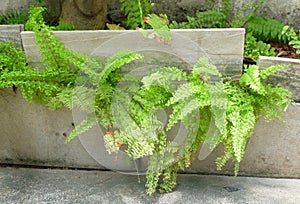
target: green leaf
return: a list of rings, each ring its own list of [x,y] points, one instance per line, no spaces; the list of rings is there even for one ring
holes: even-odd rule
[[[252,65],[250,65],[245,71],[240,79],[240,84],[245,87],[249,86],[250,88],[251,89],[260,94],[263,95],[265,94],[264,86],[262,84],[260,80],[259,73],[259,71],[258,66]]]
[[[85,132],[90,129],[96,125],[98,121],[94,113],[90,113],[92,114],[88,114],[86,118],[78,125],[76,125],[75,129],[70,133],[65,142],[66,143],[68,143],[76,137],[81,134]]]
[[[221,76],[221,74],[216,67],[212,64],[210,64],[207,58],[200,58],[194,66],[193,70],[192,71],[193,74],[196,74],[200,76],[205,76],[212,75]]]

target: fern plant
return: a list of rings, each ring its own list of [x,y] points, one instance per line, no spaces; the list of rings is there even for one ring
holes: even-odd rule
[[[299,54],[300,54],[300,38],[298,33],[297,35],[293,28],[289,27],[290,26],[285,26],[282,31],[282,33],[284,33],[290,40],[289,39],[289,44],[290,44],[296,49],[296,53]]]
[[[265,17],[252,16],[248,21],[247,26],[247,32],[251,34],[255,37],[260,40],[269,41],[282,42],[291,44],[296,50],[297,48],[297,54],[299,54],[300,53],[299,48],[300,50],[300,39],[298,34],[296,34],[296,33],[292,27],[288,26],[281,22],[274,19],[272,19]]]
[[[255,60],[257,60],[259,56],[276,56],[275,49],[270,47],[272,46],[262,41],[257,40],[255,37],[248,33],[247,33],[245,37],[244,50],[244,56],[245,58],[249,58]]]
[[[290,43],[296,50],[298,55],[300,52],[300,40],[299,36],[292,27],[288,26],[277,20],[265,17],[256,16],[256,13],[265,1],[262,0],[251,1],[247,3],[238,11],[236,15],[232,17],[232,11],[233,5],[231,0],[222,0],[220,8],[212,7],[212,9],[205,11],[196,11],[196,17],[191,17],[187,16],[187,21],[185,22],[178,23],[174,21],[170,24],[170,28],[178,29],[211,28],[220,28],[229,27],[233,28],[240,27],[246,27],[245,49],[244,52],[245,58],[249,58],[253,61],[256,61],[259,55],[270,56],[275,56],[275,53],[268,42],[277,42]]]
[[[61,18],[62,19],[59,19],[58,25],[53,29],[56,30],[65,30],[63,31],[72,30],[76,30],[76,28],[73,24],[67,23]]]
[[[186,29],[205,28],[221,28],[225,27],[226,14],[225,14],[222,12],[215,9],[211,10],[205,11],[197,11],[196,13],[196,17],[193,17],[187,16],[187,22],[185,22],[177,23],[176,21],[172,21],[171,25],[170,23],[170,28],[175,29]]]
[[[133,29],[140,26],[143,28],[145,28],[144,17],[148,15],[150,12],[150,11],[154,4],[150,1],[152,0],[120,0],[120,1],[122,4],[122,9],[127,17],[127,18],[123,23],[126,28]]]
[[[0,14],[0,24],[25,24],[28,19],[29,15],[27,11],[20,10],[16,11],[9,10],[4,13],[5,14]]]
[[[167,141],[163,142],[165,151],[160,152],[150,159],[147,177],[147,183],[148,193],[151,194],[156,191],[156,187],[160,184],[160,192],[169,192],[175,187],[177,171],[182,170],[189,166],[193,157],[193,153],[197,152],[199,145],[208,142],[212,147],[216,147],[219,143],[224,145],[224,156],[219,157],[216,162],[218,169],[221,169],[230,158],[236,163],[235,168],[235,174],[238,174],[239,164],[243,157],[247,142],[251,135],[257,120],[263,115],[268,119],[275,117],[280,117],[291,100],[291,96],[290,92],[283,88],[273,86],[268,84],[264,84],[261,80],[266,78],[274,72],[284,68],[284,66],[275,66],[260,72],[260,74],[257,66],[250,66],[244,73],[239,82],[230,80],[226,80],[222,83],[216,83],[213,85],[214,89],[210,88],[207,79],[209,78],[208,74],[219,74],[215,68],[202,59],[195,66],[191,74],[181,76],[189,82],[179,86],[174,92],[165,105],[172,108],[173,112],[170,116],[167,129],[172,128],[176,122],[181,121],[186,125],[192,134],[188,134],[186,141],[191,141],[184,146],[183,150],[177,145]],[[161,77],[150,80],[147,76],[147,81],[152,81],[152,86],[147,83],[147,87],[152,87],[153,85],[158,83],[167,90],[170,90],[168,83],[161,83]],[[208,138],[208,130],[213,120],[216,133],[209,133],[215,137]],[[202,113],[199,121],[192,116],[199,110]],[[160,176],[164,177],[163,182],[159,184]],[[224,90],[225,97],[221,97],[224,100],[219,100]],[[197,133],[193,132],[196,126],[198,130]],[[163,170],[161,166],[167,166]],[[192,137],[195,133],[196,137]],[[167,74],[167,79],[170,79]]]
[[[245,43],[244,56],[245,58],[255,62],[259,55],[271,56],[275,56],[275,52],[274,49],[271,49],[271,45],[263,42],[261,38],[256,38],[260,28],[265,29],[266,25],[262,25],[257,28],[255,22],[260,20],[262,18],[255,16],[255,15],[258,10],[264,2],[264,0],[251,1],[247,3],[239,10],[235,16],[232,16],[233,2],[230,0],[222,0],[220,8],[213,7],[212,9],[205,11],[196,11],[196,17],[187,17],[187,22],[178,23],[174,20],[169,27],[177,29],[187,28],[191,29],[200,28],[222,28],[229,27],[233,28],[242,27],[247,27],[247,34],[245,39]],[[281,26],[280,31],[282,32]],[[264,38],[265,40],[269,38]],[[266,34],[268,36],[270,35]]]
[[[172,40],[172,35],[169,28],[169,23],[168,19],[166,15],[160,14],[159,16],[155,14],[149,14],[146,18],[145,16],[145,21],[153,30],[153,32],[146,31],[142,28],[137,28],[138,31],[142,33],[144,37],[149,38],[151,39],[156,38],[160,41],[162,41],[167,44],[170,44]]]
[[[214,7],[206,11],[197,11],[195,17],[187,16],[187,22],[176,23],[178,22],[172,21],[171,28],[214,28],[235,27],[244,27],[251,17],[254,16],[257,11],[263,4],[264,0],[257,0],[251,1],[243,6],[234,17],[233,14],[233,0],[223,0],[220,7]]]
[[[281,22],[274,19],[268,18],[266,17],[252,16],[249,20],[247,24],[247,32],[252,34],[254,36],[260,40],[275,40],[275,41],[287,43],[290,39],[283,31],[285,24]]]
[[[53,36],[52,29],[45,24],[41,14],[43,8],[31,8],[29,22],[25,24],[35,32],[36,41],[40,48],[44,69],[29,66],[23,52],[10,43],[0,43],[0,78],[0,88],[11,87],[19,87],[24,97],[28,102],[37,101],[53,109],[65,106],[69,108],[78,107],[87,113],[85,119],[75,127],[66,140],[67,143],[80,134],[87,131],[95,125],[100,123],[105,129],[104,141],[107,152],[116,154],[123,149],[132,160],[144,157],[150,157],[146,176],[147,180],[146,185],[147,193],[151,195],[158,190],[163,193],[172,191],[175,186],[178,171],[189,167],[196,153],[201,145],[206,144],[213,149],[220,144],[224,145],[224,154],[216,160],[217,168],[221,169],[229,159],[235,162],[235,174],[239,173],[239,165],[243,158],[246,146],[257,120],[263,116],[267,119],[280,118],[291,100],[291,92],[281,87],[265,84],[263,80],[275,72],[286,67],[278,64],[260,72],[257,66],[249,66],[238,81],[227,78],[223,78],[215,66],[211,64],[204,58],[199,60],[190,71],[183,70],[176,67],[162,67],[151,71],[143,77],[138,77],[125,72],[124,65],[132,69],[143,58],[141,54],[127,50],[118,52],[109,58],[89,58],[66,49],[60,40]],[[170,137],[169,132],[178,123],[184,124],[188,134],[180,145]],[[171,110],[166,126],[158,117],[158,113],[166,108]],[[214,81],[215,76],[221,78],[219,82]]]

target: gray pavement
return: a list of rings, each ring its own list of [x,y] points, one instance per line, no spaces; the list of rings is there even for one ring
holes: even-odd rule
[[[142,175],[140,184],[137,176],[127,175],[106,171],[61,170],[57,169],[41,169],[0,167],[0,204],[40,204],[57,203],[61,204],[68,203],[76,203],[117,204],[121,203],[132,204],[146,203],[165,204],[178,204],[182,203],[187,204],[192,203],[215,204],[219,203],[226,204],[233,203],[244,204],[254,204],[258,203],[267,204],[295,204],[300,203],[300,180],[294,179],[271,179],[269,178],[235,177],[204,175],[180,175],[178,179],[178,185],[173,193],[165,194],[156,194],[152,197],[146,196],[144,185],[146,180]]]

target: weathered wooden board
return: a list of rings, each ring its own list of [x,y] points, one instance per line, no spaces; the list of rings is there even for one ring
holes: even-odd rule
[[[287,88],[291,91],[293,95],[293,99],[297,102],[300,102],[300,60],[296,59],[285,58],[273,57],[268,57],[260,56],[258,62],[259,68],[263,69],[276,64],[290,64],[290,66],[280,71],[275,73],[271,76],[269,77],[268,82],[281,85]]]
[[[22,25],[0,25],[0,42],[11,41],[18,45],[18,47],[22,48],[21,32],[24,31],[24,26]]]
[[[174,58],[166,57],[162,57],[167,61],[171,61],[177,58],[187,62],[190,65],[194,64],[198,58],[203,57],[209,58],[210,62],[216,65],[220,71],[229,75],[241,74],[243,58],[244,36],[245,29],[196,29],[194,30],[172,30],[174,38],[170,46],[155,40],[147,39],[142,36],[142,34],[136,31],[109,31],[105,30],[91,31],[58,31],[54,32],[55,36],[61,39],[67,48],[77,52],[91,56],[109,56],[120,50],[130,49],[131,50],[145,52],[145,51],[154,53],[156,52],[174,55]],[[29,59],[32,64],[39,64],[39,52],[34,40],[34,33],[26,31],[21,33],[24,49]]]

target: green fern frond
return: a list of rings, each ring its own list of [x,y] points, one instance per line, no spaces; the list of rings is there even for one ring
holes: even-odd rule
[[[170,99],[167,104],[169,106],[185,100],[186,99],[192,96],[193,92],[192,93],[192,89],[189,83],[183,83],[185,84],[181,84],[174,93],[172,97]]]
[[[200,58],[194,66],[192,72],[193,75],[202,76],[204,76],[208,78],[208,75],[215,75],[221,77],[221,73],[218,70],[213,64],[209,63],[208,59],[206,58]]]
[[[258,93],[262,95],[264,95],[266,91],[265,92],[264,87],[261,83],[259,75],[260,77],[260,75],[259,71],[258,66],[254,65],[250,65],[247,69],[246,68],[244,73],[240,79],[240,84],[243,86],[248,86],[253,90]]]
[[[207,133],[206,140],[205,138],[205,143],[210,143],[212,149],[216,147],[216,145],[222,142],[227,136],[227,123],[226,116],[227,104],[227,100],[225,88],[224,84],[221,82],[216,82],[218,83],[210,84],[209,83],[208,88],[210,95],[210,108],[211,114],[210,129]]]
[[[282,65],[259,71],[257,66],[250,66],[245,72],[239,81],[235,81],[226,79],[219,82],[209,81],[209,76],[222,77],[216,67],[210,64],[207,59],[200,59],[196,64],[191,72],[186,72],[174,67],[166,67],[152,71],[142,78],[136,77],[124,72],[127,68],[122,65],[134,66],[139,62],[128,64],[134,60],[141,59],[142,55],[129,51],[121,51],[107,59],[89,59],[85,56],[78,55],[66,49],[54,38],[50,28],[45,26],[40,14],[42,9],[37,9],[31,14],[36,17],[30,21],[31,25],[37,32],[36,36],[43,54],[50,52],[49,58],[44,58],[46,67],[42,69],[34,68],[28,65],[24,53],[9,44],[0,44],[0,62],[0,88],[16,86],[20,87],[24,98],[30,102],[40,100],[47,106],[53,109],[65,106],[69,108],[78,107],[87,114],[86,118],[72,131],[66,140],[66,144],[99,123],[107,130],[104,137],[105,147],[109,153],[117,152],[122,148],[133,160],[146,156],[150,158],[146,176],[147,180],[146,186],[148,194],[153,194],[159,186],[161,192],[170,192],[176,185],[177,172],[190,166],[193,156],[202,144],[209,144],[212,149],[218,144],[224,144],[224,155],[216,160],[218,170],[224,166],[227,161],[231,159],[235,162],[235,174],[238,173],[240,163],[244,156],[247,143],[252,133],[256,121],[262,116],[268,118],[281,118],[287,106],[291,101],[291,92],[281,87],[267,84],[265,79],[273,73],[283,68]],[[180,144],[173,140],[173,136],[167,134],[169,129],[179,122],[184,125],[187,132],[186,137]],[[161,110],[173,110],[166,123],[159,116]]]
[[[249,33],[247,33],[245,38],[244,51],[244,57],[253,58],[251,59],[258,60],[259,56],[276,56],[275,49],[270,47],[272,46],[262,41],[258,41],[254,36]]]
[[[20,10],[12,11],[14,10],[7,10],[5,13],[1,14],[0,15],[0,24],[12,25],[13,24],[25,24],[29,17],[29,15],[28,11]]]
[[[159,187],[159,192],[162,193],[168,193],[172,192],[172,191],[176,185],[177,181],[176,183],[177,177],[177,173],[179,169],[177,165],[173,165],[164,170],[163,175],[163,182]]]
[[[287,64],[283,64],[281,65],[274,65],[267,68],[259,71],[259,77],[262,79],[266,79],[271,75],[276,72],[288,67],[289,66],[291,65]]]
[[[94,87],[98,85],[100,74],[99,72],[103,70],[107,59],[101,58],[96,59],[92,58],[88,58],[80,69],[80,72],[77,74],[76,83],[77,86],[81,86],[81,85],[89,87]]]
[[[196,18],[197,16],[196,22],[197,22],[196,24],[198,28],[220,28],[225,27],[225,22],[226,16],[227,15],[222,12],[215,10],[210,10],[201,12],[200,11],[196,12]],[[191,22],[192,18],[191,20],[188,22]]]
[[[122,2],[122,6],[121,8],[125,13],[126,17],[127,15],[127,20],[126,20],[123,22],[125,26],[126,27],[130,29],[134,29],[141,25],[143,29],[144,27],[145,29],[144,18],[144,17],[148,15],[150,11],[154,4],[150,1],[148,0],[120,0],[121,4]]]
[[[173,108],[173,112],[172,113],[169,117],[169,119],[168,124],[166,129],[167,131],[171,129],[174,125],[178,123],[178,121],[182,118],[181,111],[181,105],[177,105],[179,104],[175,105],[171,108]]]
[[[68,107],[66,108],[72,109],[73,107],[73,87],[68,87],[70,88],[65,87],[67,88],[63,88],[59,93],[57,93],[55,97],[52,97],[49,101],[49,98],[46,97],[45,100],[48,100],[48,102],[47,106],[48,106],[50,110],[55,110],[64,107]]]
[[[75,129],[69,134],[65,142],[66,143],[68,143],[72,140],[77,136],[87,131],[97,124],[98,121],[94,113],[90,113],[92,114],[88,114],[86,118],[78,125],[76,125]]]
[[[151,155],[154,153],[157,140],[156,133],[152,131],[154,130],[148,129],[139,128],[135,129],[131,129],[127,131],[122,131],[117,138],[121,138],[119,139],[124,142],[123,143],[127,145],[127,147],[126,151],[130,157],[134,158],[132,159],[137,159],[142,157]]]
[[[7,41],[5,42],[0,42],[0,74],[2,70],[8,70],[12,71],[17,70],[19,71],[28,69],[32,69],[32,67],[28,66],[28,62],[25,53],[12,42]]]
[[[211,102],[210,101],[210,94],[206,84],[199,80],[201,82],[197,84],[195,84],[193,83],[191,87],[194,97],[196,97],[198,102],[198,106],[201,108],[206,107],[204,106],[209,106]]]
[[[74,24],[65,22],[62,18],[60,18],[58,24],[59,25],[55,27],[54,30],[59,30],[66,31],[75,30],[77,29],[75,25]]]
[[[231,124],[230,133],[232,135],[232,139],[235,159],[236,159],[238,163],[242,160],[245,150],[247,140],[252,132],[253,129],[256,121],[254,120],[256,119],[252,109],[248,109],[247,110],[241,111],[240,112],[236,111],[229,114],[228,115],[228,119]]]
[[[190,94],[188,93],[185,94],[189,94],[187,95],[183,95],[183,98],[177,103],[171,106],[173,108],[173,112],[170,116],[169,125],[168,123],[167,129],[169,129],[175,125],[178,121],[182,120],[184,121],[186,117],[187,117],[192,113],[198,110],[210,105],[210,98],[208,90],[205,84],[201,83],[196,85],[191,83],[190,84],[192,94],[191,96],[187,96]]]
[[[63,91],[67,85],[62,84],[63,80],[59,80],[58,76],[56,79],[46,77],[49,75],[37,69],[30,69],[28,66],[28,70],[15,71],[11,71],[5,70],[1,73],[0,78],[0,87],[4,88],[5,87],[14,87],[12,86],[19,87],[22,91],[23,97],[28,101],[26,102],[31,103],[35,98],[39,98],[39,100],[35,100],[35,102],[39,102],[45,104],[49,104],[49,99],[56,97],[59,93]]]
[[[169,26],[169,22],[167,16],[163,14],[160,14],[159,16],[155,14],[150,14],[145,18],[145,22],[153,29],[153,32],[148,32],[141,28],[137,29],[138,31],[142,33],[144,37],[149,38],[151,39],[156,38],[160,41],[162,41],[167,44],[170,44],[172,40],[172,34],[170,31]]]
[[[164,14],[160,14],[159,16],[155,14],[149,14],[146,20],[146,21],[151,27],[153,29],[157,31],[162,30],[167,30],[168,32],[169,28],[168,27],[169,21],[166,15]]]
[[[164,88],[168,91],[173,91],[175,87],[175,85],[171,82],[175,81],[179,81],[183,79],[186,75],[184,72],[179,69],[175,67],[164,67],[157,70],[155,70],[151,72],[141,80],[142,83],[145,88],[149,88],[151,86],[160,86]]]
[[[100,73],[99,77],[99,81],[98,83],[100,84],[105,82],[110,74],[115,71],[119,69],[124,65],[129,63],[135,60],[143,58],[144,57],[140,54],[128,50],[126,51],[119,51],[107,60],[107,62],[105,65],[104,70]]]
[[[274,19],[269,18],[265,17],[253,16],[248,20],[246,30],[247,28],[247,33],[250,33],[255,37],[260,40],[274,40],[278,42],[282,42],[286,43],[290,41],[291,40],[289,36],[285,34],[287,32],[283,32],[285,25],[285,24],[281,22]]]
[[[199,104],[197,99],[192,99],[188,101],[187,102],[181,109],[181,119],[182,119],[186,117],[194,111],[198,109],[199,108]]]
[[[151,195],[156,192],[156,191],[160,177],[162,173],[163,172],[159,172],[157,171],[155,172],[147,172],[146,176],[146,180],[147,180],[145,185],[147,194],[150,195]]]
[[[174,21],[170,24],[170,28],[175,29],[187,29],[206,28],[221,28],[225,27],[225,24],[226,16],[223,12],[216,10],[209,10],[207,11],[197,11],[196,13],[196,17],[187,17],[187,22],[178,23]]]
[[[75,71],[83,65],[86,60],[86,56],[73,52],[67,49],[61,41],[52,34],[52,28],[46,25],[43,18],[42,13],[47,8],[41,7],[37,7],[31,6],[30,11],[30,16],[25,26],[27,30],[34,31],[36,42],[40,47],[41,61],[48,69],[62,69],[70,71]]]
[[[222,170],[222,169],[229,160],[234,157],[233,147],[232,146],[232,142],[230,140],[226,140],[225,142],[224,140],[224,155],[221,156],[217,158],[215,162],[216,162],[217,171],[218,170]]]
[[[86,87],[87,86],[75,86],[75,87],[69,90],[66,90],[65,93],[67,93],[71,95],[72,96],[71,100],[64,101],[62,98],[61,101],[63,101],[63,102],[72,108],[80,108],[81,111],[85,111],[89,113],[93,113],[95,110],[96,97],[97,93],[94,89]],[[109,91],[109,89],[105,89],[105,91]],[[105,94],[104,90],[101,94]],[[60,94],[57,96],[59,97],[62,95]],[[61,94],[64,95],[64,93]]]
[[[283,114],[286,110],[288,105],[292,102],[292,95],[290,91],[284,88],[279,86],[275,87],[271,85],[265,85],[264,88],[265,86],[266,93],[264,97],[260,97],[259,99],[255,100],[255,106],[254,104],[257,114],[257,115],[262,116],[266,119],[269,120],[274,118],[281,119],[282,119],[283,115]]]

